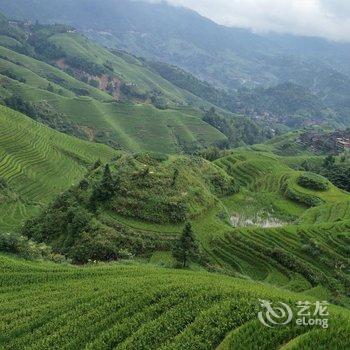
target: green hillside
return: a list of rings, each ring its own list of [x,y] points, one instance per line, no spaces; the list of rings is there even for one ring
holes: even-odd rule
[[[311,209],[304,213],[304,214],[301,218],[302,222],[310,225],[327,222],[339,222],[345,220],[350,220],[350,201],[346,201],[341,203],[331,204],[327,204]]]
[[[236,92],[216,88],[176,67],[150,62],[119,50],[109,50],[89,40],[67,25],[9,21],[0,14],[0,350],[45,349],[157,349],[168,350],[325,349],[348,350],[350,346],[350,151],[350,130],[333,130],[311,125],[335,120],[327,102],[293,83]],[[146,35],[165,21],[172,6],[123,1],[118,2],[123,13],[127,8],[155,9],[166,12],[153,23],[144,23],[144,44],[155,41]],[[219,47],[222,37],[216,44],[210,34],[206,42],[187,49],[192,60],[207,54],[208,46]],[[227,66],[216,79],[223,86],[238,85],[232,79],[233,68]],[[90,35],[110,44],[117,33],[96,33],[92,22]],[[171,47],[180,54],[174,60],[182,60],[184,40],[164,44],[164,52]],[[278,63],[274,74],[268,69],[256,78],[261,83],[266,79],[279,80]],[[137,33],[120,34],[120,41],[139,46]],[[182,27],[194,13],[172,10],[187,15],[178,19],[177,33],[183,38]],[[70,1],[54,5],[65,13],[80,4]],[[84,5],[99,18],[99,10],[107,12],[109,7],[95,7],[93,0]],[[135,21],[127,16],[115,26],[128,27]],[[244,84],[253,84],[248,65],[246,75],[237,75],[237,79],[247,78]],[[241,31],[239,35],[254,43],[257,36]],[[226,57],[232,64],[244,56],[230,57],[233,51],[227,50]],[[310,305],[311,315],[301,315],[303,304]],[[305,128],[280,135],[280,131],[301,127]],[[235,115],[219,107],[233,111],[237,107],[243,115]],[[215,62],[196,72],[210,71]],[[213,33],[209,23],[202,35]],[[142,12],[135,12],[135,18],[144,19]],[[28,12],[28,4],[23,0],[23,12]],[[178,36],[164,31],[164,38]],[[225,39],[233,38],[231,31],[226,31]],[[197,17],[194,26],[204,22]],[[262,54],[260,65],[268,58]]]
[[[2,86],[5,90],[4,94],[20,96],[24,100],[34,104],[35,108],[41,110],[43,101],[56,113],[60,113],[63,123],[73,126],[67,131],[78,136],[82,136],[88,139],[103,142],[122,149],[134,151],[144,150],[155,151],[161,148],[166,152],[173,153],[194,144],[206,146],[224,141],[226,137],[215,129],[202,121],[200,117],[180,110],[161,110],[147,104],[113,103],[109,95],[105,94],[99,90],[91,88],[91,96],[76,96],[66,89],[62,91],[62,86],[56,86],[48,80],[44,80],[33,73],[30,66],[27,70],[23,68],[14,71],[21,76],[27,77],[27,83],[22,83],[10,78],[2,76]],[[13,61],[29,58],[6,50],[7,58],[11,56]],[[67,80],[68,89],[74,89],[74,85],[70,84],[71,77],[49,66],[57,75],[62,73]],[[50,83],[55,88],[54,93],[46,90]],[[51,126],[55,126],[49,115],[46,123]],[[81,83],[76,81],[78,89]]]
[[[111,256],[117,257],[128,251],[132,255],[149,257],[154,252],[160,249],[170,249],[170,244],[184,220],[200,218],[220,203],[219,198],[237,193],[238,189],[233,179],[218,167],[201,158],[191,158],[175,156],[168,157],[160,154],[139,154],[134,156],[124,155],[107,166],[97,166],[87,174],[80,184],[61,196],[37,217],[27,222],[23,228],[22,233],[38,242],[45,242],[53,246],[56,251],[67,256],[77,262],[85,262],[89,259],[109,260]],[[147,227],[139,227],[123,222],[120,217],[130,220],[136,220],[160,226],[162,230],[167,229],[162,233],[147,232]],[[72,232],[72,222],[76,223]],[[148,243],[153,240],[153,247]],[[84,257],[79,251],[84,250]],[[124,246],[119,242],[124,240]],[[133,240],[132,236],[139,240]],[[166,230],[170,227],[171,231]]]
[[[337,349],[341,350],[349,348],[349,311],[329,306],[329,328],[296,326],[294,322],[281,328],[267,328],[258,322],[259,299],[288,303],[294,310],[298,300],[316,300],[311,296],[294,294],[274,288],[224,276],[198,272],[189,272],[134,265],[104,265],[81,268],[23,261],[5,256],[0,256],[0,265],[3,272],[0,277],[1,302],[3,311],[0,325],[2,330],[0,340],[3,349],[19,349],[24,347],[32,349],[47,349],[52,348],[81,349],[148,349],[152,348],[173,349],[277,349],[282,347],[290,349],[313,349],[316,342],[318,348]]]
[[[267,126],[276,131],[284,131],[312,125],[327,125],[333,127],[348,126],[348,119],[346,115],[339,114],[324,103],[323,99],[315,94],[308,89],[294,82],[290,82],[267,88],[260,87],[251,89],[228,90],[217,88],[205,81],[199,79],[187,72],[175,66],[172,66],[162,62],[150,62],[149,66],[174,85],[187,90],[199,97],[235,114],[249,116],[257,123],[262,126]]]
[[[245,91],[239,96],[242,102],[248,102],[247,107],[258,113],[270,108],[267,112],[293,109],[292,114],[278,116],[290,125],[305,125],[326,120],[331,124],[335,123],[348,126],[350,105],[348,97],[350,89],[349,44],[315,37],[270,33],[259,34],[248,29],[228,27],[221,25],[187,8],[166,3],[123,0],[105,0],[103,10],[99,5],[99,0],[90,0],[87,5],[85,0],[62,0],[59,4],[52,0],[3,0],[0,5],[0,10],[14,18],[36,20],[42,23],[62,23],[73,25],[92,39],[108,47],[118,48],[153,61],[162,62],[180,67],[199,78],[219,87],[234,90],[243,88]],[[284,83],[291,82],[303,87],[285,88]],[[224,105],[232,104],[223,93]],[[322,10],[326,12],[330,9],[325,4],[321,4]],[[268,90],[255,90],[256,87],[264,87]],[[287,106],[291,100],[296,104]],[[288,115],[294,120],[288,120]]]
[[[83,141],[55,131],[44,126],[19,113],[13,111],[5,107],[0,106],[0,179],[4,180],[9,190],[17,196],[8,196],[6,200],[1,202],[1,209],[0,228],[6,230],[18,225],[22,220],[27,218],[33,211],[37,211],[41,205],[46,204],[52,200],[60,193],[74,184],[83,177],[89,166],[99,159],[107,161],[116,156],[116,151],[106,146]]]
[[[296,291],[302,291],[320,298],[325,298],[334,302],[349,306],[349,300],[347,294],[350,280],[348,271],[349,261],[347,247],[350,237],[349,220],[347,223],[308,225],[303,224],[287,226],[280,228],[243,228],[237,229],[221,238],[212,241],[212,247],[215,258],[222,266],[232,269],[241,275],[248,276],[252,279],[262,281]]]
[[[63,53],[67,56],[81,59],[89,62],[93,62],[97,65],[104,66],[108,66],[106,73],[111,74],[125,83],[130,83],[135,84],[136,90],[138,94],[150,94],[156,91],[165,97],[171,105],[187,104],[191,103],[197,105],[209,106],[208,103],[182,89],[177,87],[153,72],[140,60],[126,53],[115,51],[113,53],[76,33],[62,33],[51,36],[48,40],[61,49]]]
[[[341,202],[349,199],[349,194],[340,190],[323,178],[318,179],[315,181],[326,181],[325,188],[320,190],[312,187],[312,185],[305,184],[301,184],[300,180],[303,176],[307,176],[306,172],[292,170],[284,161],[284,158],[281,159],[277,156],[271,153],[247,150],[234,152],[230,155],[223,158],[218,159],[215,163],[223,168],[244,187],[248,189],[251,194],[255,193],[260,194],[264,193],[280,197],[306,207],[310,207],[321,204],[325,202]],[[289,210],[288,206],[285,206],[286,214]]]
[[[26,346],[37,349],[58,346],[70,349],[78,348],[99,349],[121,348],[208,349],[273,349],[277,348],[300,349],[326,348],[345,349],[349,347],[347,334],[350,322],[348,308],[350,304],[348,294],[350,280],[348,248],[350,229],[348,210],[350,195],[337,189],[327,182],[327,189],[311,190],[298,185],[298,176],[304,173],[294,171],[286,165],[284,159],[271,153],[240,149],[215,161],[216,168],[206,162],[194,172],[184,173],[191,163],[185,158],[143,155],[122,157],[111,163],[111,172],[115,180],[121,177],[111,212],[100,204],[97,213],[105,231],[91,231],[95,241],[85,236],[79,243],[85,256],[89,253],[89,241],[102,252],[115,253],[121,246],[140,250],[140,243],[144,241],[142,264],[130,263],[77,267],[25,261],[6,256],[1,257],[5,309],[2,341],[5,349]],[[240,187],[240,192],[232,195],[222,192],[211,210],[203,198],[200,204],[207,208],[205,214],[192,219],[193,227],[205,253],[204,268],[229,275],[155,268],[152,264],[173,266],[165,252],[181,227],[177,224],[152,223],[150,218],[136,219],[136,213],[148,213],[141,200],[147,194],[154,199],[157,193],[166,198],[170,193],[165,184],[172,179],[176,168],[180,168],[177,192],[196,187],[195,182],[212,173],[208,178],[212,184],[224,183],[225,177],[232,176]],[[259,299],[288,303],[293,307],[299,300],[327,300],[345,307],[329,306],[329,328],[301,327],[292,323],[285,327],[269,328],[262,326],[256,317],[260,309]],[[101,169],[95,169],[79,187],[86,190],[75,192],[76,198],[86,198],[101,178]],[[310,206],[286,195],[286,187],[307,197],[318,198],[327,204],[315,203]],[[122,209],[136,194],[141,201],[128,215],[113,213],[114,209]],[[198,191],[192,193],[211,196],[204,186]],[[62,197],[55,205],[56,209],[65,203]],[[63,301],[68,292],[71,296],[69,303]],[[146,243],[146,237],[155,239],[152,244]],[[48,233],[35,229],[38,235]],[[57,239],[50,242],[57,248]],[[150,255],[150,264],[144,265]],[[41,219],[46,226],[50,221]],[[140,171],[144,174],[141,182]]]
[[[286,164],[285,158],[268,152],[242,148],[233,151],[212,163],[196,158],[143,154],[132,156],[123,156],[109,164],[111,175],[105,176],[106,168],[100,167],[86,177],[83,184],[58,199],[55,204],[33,220],[27,223],[22,233],[37,241],[52,245],[56,251],[78,261],[86,259],[108,260],[110,256],[121,257],[127,250],[131,255],[158,261],[151,257],[161,251],[170,251],[171,243],[181,231],[185,220],[191,220],[204,257],[202,263],[206,268],[269,283],[295,291],[304,291],[349,306],[347,291],[350,281],[348,272],[349,260],[346,245],[350,235],[348,209],[350,194],[337,188],[323,177],[307,172],[294,170]],[[56,225],[57,218],[72,215],[77,218],[84,218],[84,223],[71,236],[69,224]],[[126,251],[121,252],[120,242],[124,242]],[[342,208],[334,218],[336,208]],[[159,243],[149,243],[151,237]],[[138,245],[143,241],[143,249]]]
[[[113,53],[75,33],[68,27],[56,25],[47,27],[38,25],[27,27],[20,22],[15,25],[10,25],[5,21],[2,25],[3,40],[0,40],[0,85],[2,103],[58,130],[87,140],[105,143],[115,148],[132,151],[156,151],[160,149],[166,153],[187,152],[195,149],[225,142],[226,137],[215,128],[202,121],[202,112],[194,108],[203,107],[210,108],[210,104],[173,85],[146,67],[141,61],[130,55],[117,51]],[[20,32],[20,45],[12,45],[15,35],[11,31]],[[28,40],[23,39],[28,36]]]

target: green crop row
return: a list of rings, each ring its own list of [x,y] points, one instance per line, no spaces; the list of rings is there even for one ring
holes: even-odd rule
[[[80,267],[63,266],[42,262],[30,262],[2,255],[0,259],[0,266],[3,272],[0,276],[0,301],[2,312],[0,316],[0,347],[4,349],[49,349],[53,348],[76,349],[154,349],[212,349],[218,347],[222,349],[241,348],[258,349],[277,348],[288,342],[300,342],[300,335],[305,349],[326,348],[331,345],[340,350],[349,348],[350,343],[343,333],[348,331],[350,313],[345,309],[329,307],[331,321],[328,329],[305,327],[300,327],[293,324],[272,331],[258,322],[257,315],[260,309],[259,299],[288,302],[293,308],[297,300],[314,300],[313,297],[300,295],[255,283],[214,274],[164,269],[138,265],[103,265]]]

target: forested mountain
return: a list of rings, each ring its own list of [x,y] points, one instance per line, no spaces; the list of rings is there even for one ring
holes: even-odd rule
[[[0,6],[12,19],[0,15],[0,307],[0,349],[18,349],[173,349],[229,350],[234,349],[350,349],[350,258],[350,129],[343,128],[349,124],[349,46],[316,39],[277,35],[260,36],[245,30],[221,27],[191,11],[166,5],[127,0],[0,0]],[[302,304],[310,307],[310,317],[298,318]]]
[[[205,147],[226,141],[226,137],[213,127],[202,121],[204,113],[201,109],[209,109],[212,105],[187,91],[177,87],[146,67],[141,60],[122,52],[110,51],[88,40],[70,27],[62,25],[44,26],[37,24],[29,25],[24,22],[9,22],[2,16],[0,26],[0,75],[1,103],[57,130],[85,139],[105,143],[115,148],[134,151],[145,149],[156,151],[160,147],[166,152],[178,152]]]
[[[149,62],[119,50],[109,50],[91,41],[69,26],[32,24],[19,21],[8,22],[3,16],[0,28],[2,34],[0,38],[2,103],[56,129],[85,139],[106,143],[115,148],[135,151],[143,149],[156,152],[160,144],[165,152],[181,152],[192,153],[201,148],[212,146],[225,147],[262,142],[277,132],[314,123],[331,126],[343,124],[338,114],[327,108],[317,96],[291,83],[268,89],[259,88],[234,91],[217,88],[181,69],[164,63]],[[145,133],[138,131],[141,124]],[[159,133],[163,135],[161,139],[157,137]]]
[[[155,58],[181,66],[204,77],[209,77],[228,86],[234,86],[243,82],[260,83],[269,83],[284,80],[284,75],[288,74],[289,70],[294,71],[295,67],[283,65],[283,60],[288,56],[296,64],[303,64],[302,59],[310,59],[314,62],[324,62],[332,68],[341,68],[341,72],[349,72],[349,45],[333,43],[322,39],[271,34],[263,36],[252,33],[246,30],[221,26],[199,15],[193,11],[178,7],[169,6],[164,1],[160,4],[140,1],[120,0],[103,0],[103,7],[98,0],[78,0],[74,1],[64,0],[59,3],[52,0],[3,0],[0,5],[0,10],[9,16],[46,22],[66,23],[86,31],[107,43],[127,49],[144,57]],[[308,66],[310,72],[317,67]],[[273,65],[278,69],[273,71]],[[218,61],[222,61],[220,68]]]
[[[296,128],[313,125],[326,125],[332,127],[347,126],[350,122],[349,114],[342,110],[336,106],[330,107],[324,99],[319,95],[314,93],[309,89],[292,82],[283,83],[269,88],[259,87],[253,89],[241,88],[235,91],[215,87],[207,82],[197,78],[180,68],[160,62],[149,62],[148,66],[154,70],[171,83],[190,92],[199,97],[210,102],[215,105],[232,112],[238,114],[251,117],[262,125],[272,127],[276,129]]]
[[[348,97],[350,92],[350,44],[331,42],[323,39],[274,34],[257,35],[247,30],[221,26],[205,18],[190,10],[161,3],[152,3],[140,1],[120,0],[108,0],[103,2],[103,7],[98,0],[64,0],[58,3],[52,0],[39,1],[25,0],[3,0],[0,4],[0,10],[12,17],[35,20],[45,23],[64,23],[74,26],[91,38],[110,47],[125,50],[152,61],[164,62],[180,67],[217,87],[232,90],[244,88],[249,89],[259,87],[267,88],[291,82],[308,90],[319,98],[322,105],[332,108],[338,115],[336,119],[345,125],[349,125],[350,102]],[[226,108],[232,105],[230,97],[221,96],[219,106],[236,112],[236,108]],[[312,116],[306,123],[323,118]],[[245,108],[251,110],[251,105]]]

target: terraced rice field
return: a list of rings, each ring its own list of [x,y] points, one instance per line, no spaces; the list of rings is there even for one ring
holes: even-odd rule
[[[309,224],[315,224],[325,222],[334,222],[346,220],[350,220],[350,201],[344,201],[344,202],[332,204],[327,204],[308,210],[301,218],[301,222]]]
[[[285,202],[283,206],[286,213],[295,215],[295,204],[304,209],[311,206],[306,203],[315,201],[321,203],[342,203],[350,200],[350,195],[330,184],[328,191],[316,191],[307,189],[302,187],[297,184],[297,179],[303,173],[294,170],[281,161],[279,157],[271,153],[246,150],[238,150],[226,157],[218,159],[215,164],[221,167],[237,181],[242,187],[252,193],[271,195],[282,197]],[[298,201],[293,199],[298,197]]]
[[[207,146],[226,139],[224,135],[201,120],[201,118],[178,110],[160,110],[150,105],[140,104],[118,103],[120,104],[103,103],[90,99],[55,99],[50,102],[51,104],[81,125],[85,125],[94,130],[109,130],[112,140],[116,141],[123,149],[135,152],[146,151],[170,153],[175,153],[180,151],[182,147],[196,143]]]
[[[3,92],[6,96],[13,94],[18,95],[27,101],[34,103],[45,101],[69,123],[79,127],[80,131],[84,131],[87,139],[104,143],[129,151],[137,152],[144,151],[160,151],[170,153],[177,153],[194,144],[208,146],[227,140],[223,134],[202,120],[200,115],[192,111],[176,108],[187,104],[199,106],[207,105],[203,101],[183,90],[179,89],[145,67],[138,61],[131,57],[127,60],[115,55],[82,37],[78,35],[61,34],[55,36],[51,39],[69,54],[87,59],[102,65],[108,61],[113,67],[115,78],[127,83],[134,84],[144,93],[156,90],[161,91],[173,102],[170,107],[175,109],[161,110],[147,104],[125,103],[116,103],[113,97],[107,93],[82,82],[76,79],[57,68],[46,63],[18,53],[0,45],[0,80],[5,88]],[[24,83],[6,77],[2,75],[7,70],[26,80]],[[50,83],[53,91],[46,90]],[[83,91],[85,96],[79,96],[79,91]]]
[[[86,142],[55,131],[35,122],[21,114],[0,106],[0,177],[4,179],[11,190],[18,195],[18,201],[10,201],[1,205],[1,211],[0,226],[7,229],[12,227],[28,216],[38,205],[46,204],[58,194],[67,189],[81,179],[87,171],[87,167],[99,159],[106,161],[117,155],[115,151],[106,146]]]
[[[189,102],[193,105],[198,106],[204,106],[209,108],[210,104],[206,101],[201,99],[194,95],[173,85],[151,70],[146,67],[141,61],[134,57],[125,53],[118,55],[113,54],[105,48],[87,39],[76,33],[62,33],[53,35],[49,40],[65,50],[63,51],[69,55],[87,60],[102,65],[108,62],[117,77],[123,81],[127,82],[131,82],[137,85],[138,90],[143,93],[155,90],[159,91],[171,101],[177,104],[183,104],[184,101]]]
[[[0,255],[0,267],[3,272],[0,276],[0,300],[2,311],[0,318],[0,348],[7,349],[136,349],[247,349],[313,349],[316,343],[319,349],[346,349],[350,347],[349,330],[349,312],[345,309],[329,307],[329,329],[317,327],[302,327],[292,323],[287,326],[271,329],[260,324],[257,317],[260,308],[259,299],[288,302],[292,306],[299,300],[314,300],[314,298],[291,293],[251,282],[213,274],[128,265],[104,265],[80,268],[24,261]]]
[[[315,191],[306,189],[297,185],[297,179],[300,173],[291,169],[271,153],[261,152],[252,152],[248,150],[238,150],[214,163],[223,168],[241,184],[241,192],[223,201],[230,215],[237,217],[251,218],[258,213],[286,221],[284,227],[264,228],[255,223],[250,228],[238,227],[223,235],[211,238],[209,251],[214,262],[241,275],[296,291],[306,291],[311,294],[318,295],[349,305],[348,293],[350,286],[350,258],[349,254],[350,228],[349,194],[331,185],[327,191]],[[301,202],[291,201],[285,191],[292,191],[302,198],[317,198],[321,203],[312,208]]]
[[[238,273],[249,277],[255,280],[263,281],[285,287],[296,291],[317,290],[322,286],[322,292],[335,300],[343,300],[347,305],[349,301],[346,296],[350,285],[350,273],[349,269],[350,263],[348,246],[350,241],[350,222],[345,222],[309,226],[303,225],[269,229],[256,228],[244,229],[238,229],[222,238],[218,238],[212,242],[212,250],[215,256],[223,265],[231,268]]]

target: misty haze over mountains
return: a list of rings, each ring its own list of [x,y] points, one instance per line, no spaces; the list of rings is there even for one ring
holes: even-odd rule
[[[91,349],[170,350],[323,349],[350,350],[350,44],[328,41],[320,37],[340,39],[335,30],[348,21],[341,35],[350,34],[350,7],[342,6],[343,0],[43,0],[0,0],[0,269],[1,349]],[[259,31],[263,17],[276,32]],[[236,24],[247,29],[226,27],[217,23]],[[192,10],[168,4],[188,5]],[[304,33],[306,37],[282,33]],[[328,4],[330,11],[318,12]]]
[[[40,1],[26,0],[1,0],[0,11],[13,18],[36,20],[43,23],[65,23],[77,28],[90,38],[109,47],[128,51],[147,60],[165,62],[182,68],[201,79],[209,82],[217,87],[231,90],[262,87],[267,88],[290,82],[300,86],[317,96],[322,104],[336,110],[343,119],[347,118],[350,107],[349,95],[350,91],[350,44],[331,42],[321,38],[301,37],[291,35],[271,34],[257,35],[246,29],[232,28],[219,25],[189,9],[171,6],[165,3],[155,3],[125,0],[105,0],[102,7],[99,0],[63,0],[59,2],[51,0]]]
[[[221,26],[199,15],[195,12],[181,7],[175,7],[162,3],[153,3],[125,0],[107,0],[102,3],[97,0],[65,0],[58,2],[51,0],[41,1],[25,0],[1,0],[0,11],[13,18],[37,20],[43,23],[63,23],[72,25],[105,44],[127,50],[144,57],[161,60],[178,65],[202,77],[230,87],[235,87],[241,84],[262,84],[266,85],[284,81],[289,78],[288,73],[283,69],[285,57],[289,57],[297,65],[308,61],[308,69],[316,69],[310,64],[315,62],[338,69],[342,73],[350,73],[350,44],[335,43],[323,39],[274,34],[258,35],[246,30]],[[272,69],[271,64],[278,68]]]

